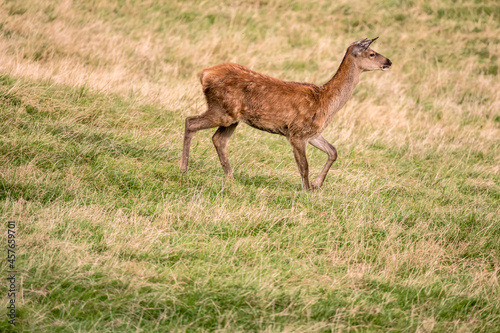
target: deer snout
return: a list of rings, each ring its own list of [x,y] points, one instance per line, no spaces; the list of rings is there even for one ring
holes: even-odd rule
[[[389,59],[385,59],[388,61],[384,62],[386,63],[382,65],[382,69],[383,71],[387,70],[391,67],[392,63]]]

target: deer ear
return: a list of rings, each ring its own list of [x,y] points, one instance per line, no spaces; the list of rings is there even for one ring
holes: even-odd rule
[[[354,42],[352,45],[354,46],[353,51],[354,54],[357,55],[366,50],[371,44],[372,43],[380,37],[377,37],[373,39],[368,39],[366,38],[362,40]]]

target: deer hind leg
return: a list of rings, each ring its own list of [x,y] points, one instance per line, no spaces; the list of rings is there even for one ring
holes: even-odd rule
[[[227,148],[228,142],[230,138],[238,124],[239,123],[234,123],[227,127],[221,126],[218,129],[215,133],[212,138],[213,143],[215,147],[221,164],[226,177],[234,179],[233,173],[228,159]]]
[[[210,113],[206,112],[203,114],[186,118],[185,125],[185,130],[182,156],[180,168],[182,172],[186,172],[188,167],[189,155],[190,146],[192,138],[197,131],[210,128],[216,127],[220,125],[220,123],[214,120]]]
[[[289,138],[289,141],[292,146],[293,151],[296,162],[301,176],[303,189],[306,190],[311,190],[308,177],[309,172],[308,168],[308,164],[306,154],[306,149],[307,141],[303,139]]]
[[[334,146],[329,143],[325,138],[321,136],[321,135],[309,141],[310,144],[324,152],[328,155],[328,159],[325,165],[320,173],[315,180],[311,184],[312,189],[319,189],[322,185],[324,181],[329,170],[334,162],[337,158],[337,152]]]

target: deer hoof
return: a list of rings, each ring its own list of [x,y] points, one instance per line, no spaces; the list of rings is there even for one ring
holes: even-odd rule
[[[312,189],[310,190],[316,190],[320,188],[322,184],[318,183],[320,182],[313,181],[311,184],[310,188]]]

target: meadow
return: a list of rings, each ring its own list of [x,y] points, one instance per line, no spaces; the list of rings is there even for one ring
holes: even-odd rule
[[[7,221],[16,220],[17,266],[16,326],[7,323],[7,284],[0,284],[0,331],[5,332],[237,332],[498,332],[500,325],[500,84],[500,4],[494,0],[286,1],[277,0],[223,1],[0,0],[0,193],[1,249],[7,249]],[[363,73],[353,96],[322,135],[337,148],[338,156],[320,191],[302,192],[300,179],[290,146],[285,138],[239,125],[228,146],[235,181],[226,180],[210,138],[216,129],[197,132],[193,140],[188,173],[179,172],[185,118],[203,112],[206,105],[199,81],[200,70],[230,60],[279,79],[324,84],[334,75],[348,46],[356,40],[381,36],[371,47],[394,62],[390,71]],[[320,172],[327,155],[310,146],[307,151],[312,178]],[[9,265],[4,256],[0,263],[3,281]]]

